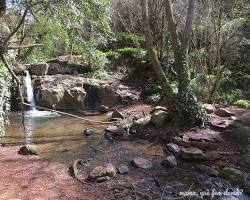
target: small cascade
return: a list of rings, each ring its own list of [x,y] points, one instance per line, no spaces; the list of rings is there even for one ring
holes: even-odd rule
[[[28,70],[26,70],[25,73],[26,73],[25,80],[25,87],[27,95],[27,99],[29,103],[30,105],[31,103],[30,110],[35,111],[36,109],[35,105],[36,107],[36,105],[34,96],[32,83],[31,76]]]

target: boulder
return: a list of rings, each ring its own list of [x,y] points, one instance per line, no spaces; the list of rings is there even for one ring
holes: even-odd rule
[[[225,134],[224,135],[229,139],[240,144],[246,145],[249,144],[250,132],[250,112],[244,114],[238,118],[229,125],[230,131],[225,132]]]
[[[68,58],[60,58],[49,60],[46,62],[49,64],[48,75],[65,74],[72,74],[87,73],[91,71],[91,67],[87,64],[80,60],[75,56],[73,56],[72,59],[77,61],[73,62]]]
[[[233,121],[238,119],[234,116],[232,116],[228,118],[230,119],[228,120],[233,120]]]
[[[151,161],[148,160],[140,157],[136,157],[138,158],[134,158],[132,161],[132,163],[135,167],[145,169],[150,169],[152,168],[152,164]]]
[[[19,151],[18,153],[22,155],[39,155],[41,152],[41,150],[37,145],[29,144],[28,145],[22,146]]]
[[[101,182],[109,180],[114,177],[116,176],[116,172],[117,172],[115,167],[113,166],[115,165],[113,165],[109,163],[110,164],[106,164],[103,166],[99,166],[93,169],[90,173],[88,178],[90,181],[94,181]]]
[[[123,93],[113,85],[110,85],[108,81],[99,80],[91,78],[87,78],[79,76],[64,75],[60,74],[55,75],[39,77],[39,81],[35,81],[34,89],[36,98],[37,105],[50,108],[65,109],[82,109],[86,108],[93,109],[98,109],[102,105],[104,105],[108,107],[112,107],[121,103],[125,97]],[[59,95],[58,92],[62,94],[58,101],[54,102],[55,95]],[[119,115],[119,119],[123,117]],[[67,108],[63,108],[64,105]]]
[[[163,111],[167,112],[167,108],[162,106],[157,106],[153,108],[150,113],[152,114],[156,111]]]
[[[56,88],[43,88],[39,90],[37,101],[38,105],[41,106],[52,108],[54,108],[54,109],[59,107],[59,103],[62,101],[64,94],[65,91],[64,88],[60,87]]]
[[[105,131],[106,132],[112,133],[114,136],[122,136],[126,134],[126,130],[124,128],[115,126],[110,126],[106,128]]]
[[[99,112],[103,113],[107,113],[109,111],[109,107],[104,105],[100,105],[99,110]]]
[[[176,156],[168,156],[166,159],[161,162],[161,166],[162,165],[166,167],[170,167],[173,168],[177,167],[177,161],[175,157]]]
[[[150,123],[150,116],[146,116],[146,117],[141,118],[134,121],[132,126],[131,128],[139,131],[142,130],[144,130],[142,129]]]
[[[227,120],[223,120],[216,122],[212,122],[211,125],[215,130],[222,131],[228,129],[228,127],[231,121],[226,119]]]
[[[94,130],[91,128],[87,128],[84,130],[84,134],[85,136],[89,136],[93,134],[94,134]]]
[[[124,119],[124,118],[123,114],[116,109],[113,111],[112,118],[119,118]]]
[[[43,63],[36,63],[28,65],[27,66],[28,69],[32,76],[33,75],[42,76],[47,75],[48,70],[49,66],[46,62],[41,62]]]
[[[203,173],[207,174],[207,175],[215,177],[219,175],[219,171],[216,170],[208,166],[201,164],[197,164],[196,166],[195,164],[195,169],[200,172]]]
[[[240,185],[240,186],[244,185],[245,181],[245,177],[244,172],[241,171],[241,170],[233,168],[227,167],[224,168],[220,171],[219,176],[227,180],[228,180],[234,184]]]
[[[168,113],[165,111],[160,110],[156,111],[152,114],[151,119],[151,123],[157,127],[162,127],[165,123],[166,122],[168,117]]]
[[[85,108],[85,103],[86,93],[84,89],[80,87],[75,87],[67,89],[59,85],[58,87],[50,88],[42,88],[38,91],[37,98],[37,102],[39,106],[41,106],[56,109],[72,110],[77,109],[81,109]]]
[[[49,75],[62,74],[68,74],[68,71],[66,67],[65,68],[66,64],[67,63],[49,63],[48,62],[49,66],[47,74]]]
[[[245,179],[244,190],[246,193],[250,194],[250,173],[248,173],[245,175]]]
[[[250,132],[250,127],[248,126],[243,127],[245,126],[241,127],[239,127],[229,131],[225,133],[225,136],[234,142],[236,142],[240,144],[245,145],[249,144]]]
[[[236,124],[237,122],[240,123],[240,126],[250,126],[250,112],[248,112],[246,113],[241,116],[235,121],[237,121]]]
[[[182,158],[186,159],[190,159],[199,160],[205,159],[205,155],[203,151],[201,149],[193,147],[181,147],[181,154]]]
[[[215,112],[216,109],[214,105],[210,104],[203,104],[202,106],[208,114],[210,114],[214,112]]]
[[[210,151],[206,153],[206,160],[211,161],[219,160],[221,156],[220,155],[218,152],[214,151]]]
[[[180,152],[180,147],[176,144],[172,143],[168,143],[170,144],[167,144],[167,147],[169,151],[175,154],[179,154]]]
[[[129,171],[129,169],[127,165],[122,165],[118,168],[118,172],[121,174],[127,174]]]
[[[123,97],[122,96],[116,89],[112,88],[112,86],[108,85],[104,82],[103,83],[98,80],[94,79],[90,79],[92,80],[85,81],[83,86],[86,91],[87,91],[88,95],[87,102],[87,106],[91,108],[97,108],[101,105],[105,105],[111,107],[117,105],[122,102]]]
[[[220,108],[218,109],[214,112],[217,116],[222,117],[228,117],[235,116],[235,114],[231,112],[224,108]]]

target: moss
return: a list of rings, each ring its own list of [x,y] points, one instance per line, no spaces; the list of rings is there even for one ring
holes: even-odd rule
[[[240,170],[233,168],[226,167],[221,170],[219,175],[223,178],[227,180],[228,180],[234,184],[239,185],[244,185],[245,180],[244,173]]]
[[[250,100],[239,100],[235,102],[234,105],[240,108],[248,108],[249,110],[250,106]]]

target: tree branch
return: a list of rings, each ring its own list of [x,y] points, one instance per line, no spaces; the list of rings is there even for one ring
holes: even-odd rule
[[[6,46],[8,42],[11,38],[21,27],[24,22],[24,21],[29,9],[29,8],[28,6],[25,10],[23,15],[21,19],[18,24],[8,36],[5,40],[3,44],[5,44],[2,46]]]
[[[16,46],[12,46],[8,47],[8,50],[17,49],[30,48],[35,47],[39,47],[44,45],[42,44],[30,44],[28,45]]]

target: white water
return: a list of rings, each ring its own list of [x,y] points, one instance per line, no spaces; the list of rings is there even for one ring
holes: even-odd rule
[[[34,96],[32,83],[31,76],[28,70],[26,70],[25,73],[26,73],[25,80],[25,85],[27,96],[28,103],[31,104],[30,109],[30,110],[35,111],[36,109],[35,105],[36,107],[36,105]]]
[[[31,106],[29,107],[29,111],[28,111],[24,114],[29,117],[53,117],[59,114],[56,114],[58,113],[47,111],[40,111],[36,109],[36,103],[35,101],[33,89],[31,76],[28,70],[26,70],[25,73],[26,73],[25,80],[24,82],[27,96],[27,100],[28,102]]]

